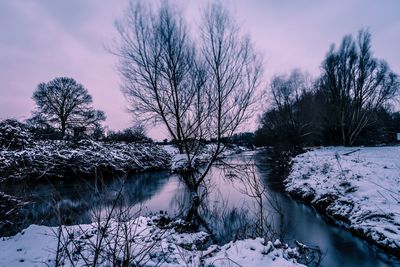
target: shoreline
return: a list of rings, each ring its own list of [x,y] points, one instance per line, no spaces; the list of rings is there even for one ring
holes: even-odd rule
[[[361,154],[355,155],[346,155],[355,148],[329,147],[306,152],[295,156],[292,160],[293,164],[288,176],[284,180],[284,190],[292,198],[311,206],[328,221],[345,229],[354,235],[394,257],[400,258],[400,230],[399,217],[396,211],[400,205],[394,200],[381,200],[379,194],[386,198],[379,190],[379,186],[371,184],[375,181],[385,184],[397,184],[397,178],[389,173],[382,174],[383,170],[390,170],[389,164],[374,161],[370,155],[370,148],[358,148]],[[389,154],[388,159],[391,160],[390,153],[397,153],[400,147],[384,147],[382,152]],[[371,148],[376,150],[381,148]],[[376,191],[380,194],[372,193]],[[381,178],[382,175],[387,179]]]
[[[40,180],[52,180],[69,179],[75,177],[86,178],[95,177],[99,174],[113,174],[120,175],[124,174],[158,170],[165,170],[170,168],[171,155],[160,146],[155,144],[127,143],[109,143],[84,140],[77,143],[65,141],[40,141],[29,147],[17,150],[6,150],[0,151],[0,182],[20,182]]]
[[[305,266],[296,261],[302,258],[308,249],[301,244],[293,248],[277,240],[273,241],[266,241],[262,238],[247,239],[232,241],[224,245],[208,244],[209,234],[202,232],[188,232],[184,230],[188,227],[184,221],[167,217],[162,215],[150,217],[141,216],[125,221],[112,220],[104,222],[69,226],[51,227],[32,225],[12,237],[0,238],[0,249],[5,252],[0,261],[8,266],[31,266],[43,263],[37,266],[46,266],[52,263],[63,263],[67,266],[79,266],[92,261],[97,255],[99,260],[99,266],[109,266],[127,259],[129,263],[135,263],[141,266],[156,266],[160,264],[172,267],[179,266],[185,266],[190,262],[195,266],[224,266],[233,262],[240,263],[241,266]],[[104,242],[105,246],[93,247],[100,236]],[[129,233],[123,231],[130,228]],[[100,254],[95,253],[100,249]]]

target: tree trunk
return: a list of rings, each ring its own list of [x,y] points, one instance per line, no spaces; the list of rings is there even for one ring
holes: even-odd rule
[[[64,138],[66,130],[66,123],[63,119],[61,122],[61,130],[62,138]]]

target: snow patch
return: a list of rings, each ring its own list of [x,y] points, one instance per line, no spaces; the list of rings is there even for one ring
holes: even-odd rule
[[[98,233],[105,233],[103,242],[107,243],[111,249],[116,247],[115,253],[111,255],[102,251],[99,257],[99,266],[112,266],[123,261],[127,246],[129,246],[129,254],[134,265],[145,266],[230,266],[234,263],[244,266],[304,266],[295,262],[298,255],[297,249],[293,249],[277,241],[264,243],[262,238],[241,240],[229,243],[223,246],[213,245],[206,248],[202,248],[208,238],[208,234],[203,232],[191,233],[178,232],[176,227],[181,221],[171,221],[158,216],[150,218],[140,217],[123,223],[114,221],[107,225],[103,222],[99,225],[95,223],[91,224],[70,226],[63,226],[60,232],[58,227],[51,227],[32,225],[20,233],[12,237],[0,238],[0,265],[9,267],[26,266],[50,266],[55,264],[58,232],[62,237],[59,251],[60,261],[66,266],[82,266],[91,262],[95,257],[92,247],[99,239]],[[128,240],[123,233],[124,229],[129,229]],[[67,255],[65,248],[69,249]],[[73,265],[69,259],[73,260]]]
[[[356,148],[338,147],[327,147],[313,150],[297,156],[293,160],[291,171],[285,182],[287,191],[293,195],[310,202],[319,209],[323,210],[326,214],[356,233],[395,253],[400,251],[400,147],[360,147]]]

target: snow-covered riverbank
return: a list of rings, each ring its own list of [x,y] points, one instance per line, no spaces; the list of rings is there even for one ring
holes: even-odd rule
[[[159,145],[148,143],[144,144],[140,143],[111,143],[86,140],[76,142],[57,140],[59,141],[37,141],[18,149],[0,149],[0,183],[8,180],[19,181],[28,179],[33,180],[46,178],[47,179],[78,177],[83,177],[93,175],[100,171],[108,171],[112,173],[119,174],[129,172],[139,172],[153,170],[168,169],[178,161],[176,158],[180,156],[184,159],[185,155],[178,154],[177,148],[171,145]],[[206,145],[198,157],[199,162],[207,161],[213,145]],[[246,150],[245,148],[233,146],[226,149],[222,156],[226,156]]]
[[[321,212],[358,235],[399,256],[400,256],[400,147],[349,148],[339,147],[329,147],[312,150],[293,158],[293,164],[289,175],[285,182],[286,190],[294,197],[310,203]]]
[[[151,218],[139,217],[133,220],[122,222],[113,221],[108,223],[70,226],[60,228],[32,225],[20,233],[12,237],[0,239],[0,266],[14,267],[19,266],[50,266],[55,264],[56,260],[64,266],[82,266],[86,264],[92,264],[96,257],[100,266],[118,266],[124,262],[131,264],[143,266],[264,266],[304,266],[295,262],[299,255],[298,248],[291,248],[277,241],[264,243],[263,238],[247,239],[229,243],[223,246],[213,245],[207,246],[208,236],[205,232],[190,233],[183,231],[185,224],[179,220],[174,221],[164,217],[156,216]],[[96,249],[101,247],[100,252]]]
[[[99,171],[109,171],[113,173],[124,173],[130,171],[134,172],[169,168],[171,157],[172,156],[159,146],[152,144],[107,143],[84,140],[77,143],[62,141],[39,141],[33,145],[17,150],[0,150],[0,181],[9,180],[37,179],[44,178],[66,178],[70,176],[78,177],[92,175]]]

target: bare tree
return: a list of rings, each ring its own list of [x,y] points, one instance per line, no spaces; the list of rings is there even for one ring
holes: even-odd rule
[[[332,131],[337,131],[341,138],[342,145],[353,145],[358,136],[364,128],[373,123],[373,113],[382,107],[395,97],[399,90],[400,86],[400,81],[398,76],[390,70],[386,62],[373,57],[371,50],[371,36],[369,32],[361,29],[356,40],[350,35],[344,37],[340,46],[337,50],[333,45],[322,65],[321,88],[326,95],[328,106],[328,120]]]
[[[312,91],[313,87],[313,80],[306,74],[296,69],[291,72],[290,76],[282,75],[273,76],[270,86],[273,101],[273,106],[277,112],[277,119],[276,123],[280,125],[281,131],[283,128],[287,132],[292,132],[300,140],[311,132],[306,131],[311,122],[306,120],[302,117],[305,110],[299,110],[298,105],[307,93]]]
[[[120,71],[124,81],[123,91],[130,101],[132,111],[139,115],[162,122],[178,145],[180,152],[186,155],[187,167],[181,177],[194,196],[198,196],[198,189],[212,166],[218,160],[225,148],[222,138],[231,137],[242,123],[250,116],[255,94],[260,83],[262,71],[261,57],[255,52],[248,36],[243,36],[238,26],[223,7],[219,4],[212,4],[204,11],[201,35],[196,39],[202,42],[196,47],[189,35],[185,21],[180,12],[165,1],[156,11],[151,7],[140,4],[129,6],[124,20],[116,24],[122,39],[116,53],[120,58]],[[206,166],[201,171],[195,166],[196,158],[200,152],[201,140],[215,140],[214,145]]]
[[[309,91],[313,90],[313,81],[311,77],[306,73],[302,72],[298,69],[294,69],[289,75],[275,75],[272,79],[270,86],[270,90],[274,101],[273,106],[274,106],[281,110],[289,106],[292,106],[294,103],[299,101],[302,95]]]
[[[266,92],[270,97],[271,103],[260,119],[261,129],[265,135],[264,139],[270,139],[267,141],[272,143],[276,148],[278,143],[287,146],[286,149],[290,149],[316,139],[315,136],[318,132],[318,110],[320,107],[316,100],[315,93],[315,81],[308,74],[297,69],[288,74],[282,74],[273,76],[269,86]],[[260,130],[257,134],[259,136]]]
[[[123,91],[131,104],[131,111],[143,120],[151,119],[156,122],[163,122],[172,138],[177,142],[180,152],[183,152],[183,140],[186,136],[184,124],[188,122],[193,114],[192,109],[196,95],[196,80],[194,56],[194,47],[189,39],[187,27],[180,13],[166,1],[156,10],[150,6],[146,6],[139,2],[135,4],[131,3],[123,20],[119,21],[116,25],[121,37],[121,42],[116,52],[120,59],[120,72],[123,79]]]
[[[65,77],[58,77],[46,83],[40,83],[34,93],[32,98],[36,103],[37,109],[34,113],[38,114],[48,122],[53,125],[59,128],[64,137],[66,130],[76,127],[85,127],[98,124],[101,121],[105,120],[104,112],[95,109],[91,106],[92,102],[92,98],[85,87],[82,85],[77,83],[74,79]]]
[[[260,55],[255,52],[251,43],[249,36],[244,36],[240,33],[240,29],[228,12],[220,3],[214,3],[207,8],[203,15],[203,24],[201,28],[201,37],[202,41],[201,52],[201,57],[204,63],[206,81],[204,93],[208,103],[204,104],[202,109],[207,109],[207,118],[201,125],[203,136],[215,141],[215,145],[211,154],[210,159],[204,171],[197,177],[192,177],[192,187],[195,191],[205,178],[212,165],[217,161],[221,154],[225,149],[222,139],[231,137],[242,123],[248,119],[252,114],[251,109],[255,101],[256,92],[260,84],[263,69]]]
[[[116,53],[120,58],[120,71],[124,81],[123,91],[131,102],[131,110],[144,118],[151,118],[164,124],[172,137],[177,142],[180,152],[186,154],[189,172],[185,173],[184,180],[192,192],[195,193],[212,166],[224,150],[223,138],[232,136],[236,130],[249,116],[249,110],[254,102],[254,96],[260,82],[262,71],[261,57],[254,52],[249,36],[243,36],[234,21],[220,4],[212,4],[205,10],[201,30],[201,45],[195,46],[191,40],[182,14],[165,1],[158,10],[141,4],[130,5],[124,20],[116,24],[122,39]],[[216,141],[205,169],[201,172],[195,171],[195,160],[200,150],[200,141],[206,139]]]
[[[254,96],[261,80],[262,66],[260,55],[255,52],[251,43],[249,36],[244,36],[240,34],[240,30],[225,8],[216,2],[207,8],[203,16],[202,38],[203,44],[201,50],[203,59],[206,67],[207,87],[206,92],[211,103],[210,130],[210,138],[216,139],[219,145],[221,138],[232,136],[239,126],[252,115],[251,108],[255,101]]]

